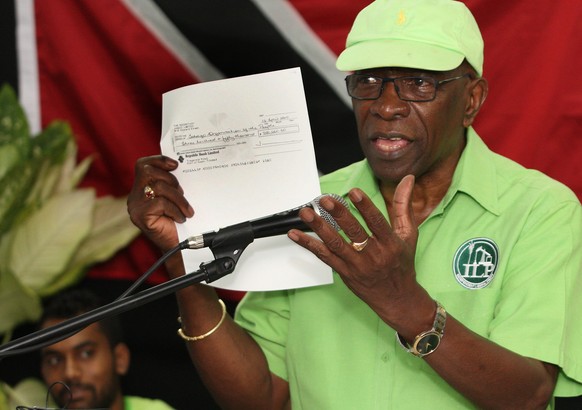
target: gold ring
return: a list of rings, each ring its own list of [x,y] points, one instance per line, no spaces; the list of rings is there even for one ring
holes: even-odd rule
[[[352,242],[351,245],[353,249],[357,252],[360,252],[366,247],[368,243],[369,237],[362,242]]]
[[[151,200],[155,198],[156,196],[154,190],[148,185],[147,184],[144,188],[144,194],[147,199]]]

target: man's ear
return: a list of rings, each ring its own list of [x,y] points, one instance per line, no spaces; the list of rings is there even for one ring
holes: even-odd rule
[[[131,355],[128,346],[124,343],[118,343],[114,348],[115,369],[117,374],[121,375],[125,375],[129,369],[130,359]]]
[[[488,83],[486,79],[482,78],[476,78],[471,81],[470,87],[469,91],[470,93],[465,111],[463,122],[464,127],[466,128],[473,124],[474,120],[477,115],[487,96],[488,92]]]

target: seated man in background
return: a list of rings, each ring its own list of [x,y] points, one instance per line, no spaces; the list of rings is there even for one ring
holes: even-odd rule
[[[42,349],[41,354],[41,371],[43,379],[58,405],[63,408],[74,409],[89,409],[106,408],[112,410],[168,410],[173,408],[162,401],[132,396],[123,396],[121,388],[121,377],[128,371],[130,362],[130,352],[127,345],[123,342],[121,325],[118,317],[109,317],[88,326],[73,336]],[[41,329],[50,327],[104,305],[103,301],[89,290],[75,289],[63,292],[51,299],[45,308],[40,324]]]

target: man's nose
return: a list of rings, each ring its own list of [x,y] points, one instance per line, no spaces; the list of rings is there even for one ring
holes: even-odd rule
[[[74,380],[80,377],[81,371],[81,369],[77,361],[73,360],[67,360],[65,366],[65,375],[68,380]]]
[[[409,104],[405,101],[401,100],[397,92],[395,82],[386,82],[379,97],[374,102],[370,108],[371,111],[386,119],[396,115],[402,116],[407,115],[409,108]]]

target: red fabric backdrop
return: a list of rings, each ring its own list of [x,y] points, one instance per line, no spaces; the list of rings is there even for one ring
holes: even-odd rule
[[[63,119],[70,122],[78,140],[80,157],[94,155],[95,161],[84,184],[96,187],[98,194],[126,195],[132,184],[134,162],[139,157],[159,153],[162,93],[172,89],[197,82],[197,76],[157,39],[142,21],[119,0],[62,0],[58,2],[36,1],[35,11],[42,121],[43,126],[55,119]],[[577,26],[582,19],[582,9],[578,0],[538,0],[534,2],[497,2],[485,0],[465,0],[481,27],[486,44],[484,76],[490,81],[490,94],[475,127],[491,148],[529,167],[538,169],[568,185],[582,198],[582,136],[582,87],[578,77],[582,70],[581,37]],[[358,10],[370,2],[359,0],[290,0],[289,4],[302,16],[313,31],[335,54],[341,51],[351,23]],[[100,278],[135,279],[160,256],[142,237],[110,261],[94,268],[89,275]],[[237,7],[250,7],[246,1],[231,5],[235,10],[215,27],[215,31],[205,33],[207,39],[237,42],[247,35],[246,30],[234,36],[223,22],[230,17],[236,22]],[[209,18],[199,8],[191,15],[181,16],[185,22],[192,21],[194,31],[215,13],[224,15],[226,9],[213,11],[212,1],[205,5]],[[261,56],[253,60],[255,72],[270,70],[270,65],[260,66],[271,57]],[[221,49],[216,53],[227,61],[232,50]],[[229,62],[231,69],[248,62],[244,58]],[[164,273],[158,272],[152,281],[164,281]],[[230,69],[222,62],[221,70],[228,74]],[[312,116],[325,115],[315,111]],[[208,56],[213,52],[208,45]]]

